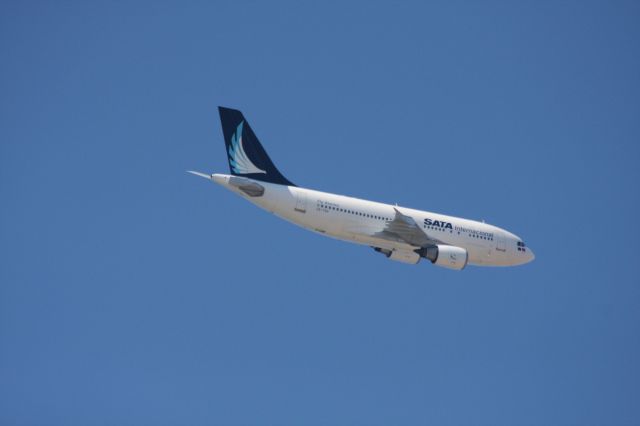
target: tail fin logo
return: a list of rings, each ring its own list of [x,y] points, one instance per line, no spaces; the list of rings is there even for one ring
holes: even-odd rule
[[[231,142],[228,149],[229,160],[233,173],[238,174],[255,174],[259,173],[266,174],[266,171],[263,170],[254,165],[244,151],[242,141],[243,127],[244,121],[241,121],[231,138]]]

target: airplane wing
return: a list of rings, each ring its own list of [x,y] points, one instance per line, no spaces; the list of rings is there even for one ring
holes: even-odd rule
[[[425,247],[441,243],[439,240],[429,237],[411,216],[402,214],[398,209],[394,208],[395,212],[395,216],[393,220],[387,223],[385,227],[382,231],[375,234],[376,237],[398,242],[403,242],[418,247]]]

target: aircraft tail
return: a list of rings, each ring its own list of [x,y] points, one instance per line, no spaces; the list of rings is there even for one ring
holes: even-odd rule
[[[260,143],[249,124],[240,111],[219,106],[219,111],[226,148],[231,174],[248,177],[255,180],[290,186],[296,186],[283,176],[275,166]]]

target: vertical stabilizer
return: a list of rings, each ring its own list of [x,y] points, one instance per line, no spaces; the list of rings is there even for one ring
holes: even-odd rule
[[[290,186],[296,186],[283,176],[275,166],[260,143],[247,121],[239,110],[219,107],[219,111],[230,170],[233,175],[244,176],[255,180]]]

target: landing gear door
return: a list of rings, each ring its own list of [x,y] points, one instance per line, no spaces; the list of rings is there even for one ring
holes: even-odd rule
[[[295,211],[301,212],[302,213],[306,213],[307,203],[307,199],[306,195],[303,191],[297,190],[295,192],[296,202]]]

